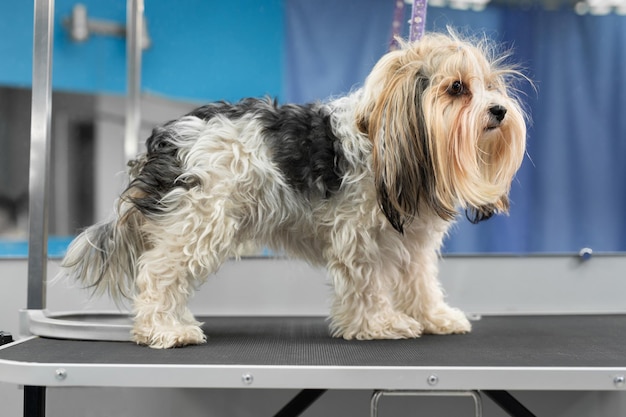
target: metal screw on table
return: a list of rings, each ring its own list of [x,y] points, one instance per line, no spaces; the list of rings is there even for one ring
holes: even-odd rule
[[[438,384],[439,380],[438,376],[433,374],[434,375],[430,375],[427,379],[427,383],[431,386],[434,386]]]
[[[57,380],[62,381],[66,379],[67,375],[66,369],[60,368],[55,371],[55,376]]]
[[[253,382],[254,379],[252,374],[243,374],[242,377],[242,382],[246,385],[251,385]]]
[[[587,261],[591,259],[593,254],[593,250],[591,248],[585,247],[580,250],[578,255],[581,261]]]

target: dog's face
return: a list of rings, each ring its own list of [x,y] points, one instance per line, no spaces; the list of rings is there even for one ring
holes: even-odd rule
[[[505,57],[494,57],[486,44],[481,45],[463,41],[452,35],[429,34],[414,44],[404,44],[401,49],[387,54],[377,64],[365,83],[361,103],[357,111],[357,128],[373,141],[373,166],[379,202],[383,211],[393,226],[401,232],[405,223],[410,222],[425,203],[445,220],[451,220],[459,207],[465,209],[471,221],[479,221],[489,217],[495,212],[508,212],[508,196],[511,183],[524,158],[526,131],[524,115],[517,100],[511,94],[511,81],[521,76],[518,72],[504,65]]]

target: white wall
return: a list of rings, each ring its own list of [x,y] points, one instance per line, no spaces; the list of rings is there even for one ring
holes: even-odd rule
[[[125,97],[117,96],[97,96],[95,125],[96,129],[96,155],[95,170],[96,210],[95,217],[97,221],[105,219],[112,213],[113,203],[126,184],[126,160],[124,154]],[[139,136],[139,149],[141,153],[144,149],[143,143],[149,136],[153,127],[185,114],[194,108],[194,104],[163,99],[149,96],[143,98],[141,104],[141,124]]]

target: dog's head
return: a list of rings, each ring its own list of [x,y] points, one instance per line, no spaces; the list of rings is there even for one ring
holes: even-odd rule
[[[456,35],[428,34],[416,43],[401,43],[401,48],[382,57],[366,80],[355,120],[359,131],[369,136],[373,144],[373,167],[379,203],[390,223],[399,231],[418,214],[418,210],[427,205],[443,219],[452,220],[458,208],[464,208],[470,221],[477,222],[490,217],[494,213],[509,211],[508,195],[513,178],[525,155],[526,130],[524,113],[512,92],[512,82],[522,76],[519,72],[505,65],[506,56],[497,57],[487,41],[475,43],[462,40]]]

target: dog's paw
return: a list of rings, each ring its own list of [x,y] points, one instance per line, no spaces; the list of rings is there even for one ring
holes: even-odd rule
[[[463,334],[471,331],[471,324],[467,317],[461,310],[444,305],[437,308],[425,315],[421,320],[424,326],[424,333],[433,334]]]
[[[137,344],[146,345],[155,349],[163,349],[187,346],[201,344],[206,342],[206,337],[200,327],[196,325],[181,325],[179,326],[160,327],[157,329],[151,329],[147,332],[142,329],[134,328],[132,332],[132,338]]]
[[[355,339],[360,340],[387,339],[407,339],[420,337],[423,331],[423,327],[419,322],[405,314],[398,313],[383,315],[377,315],[375,318],[362,321],[359,325],[349,325],[344,328],[336,328],[333,334],[336,337],[342,337],[347,340]]]

